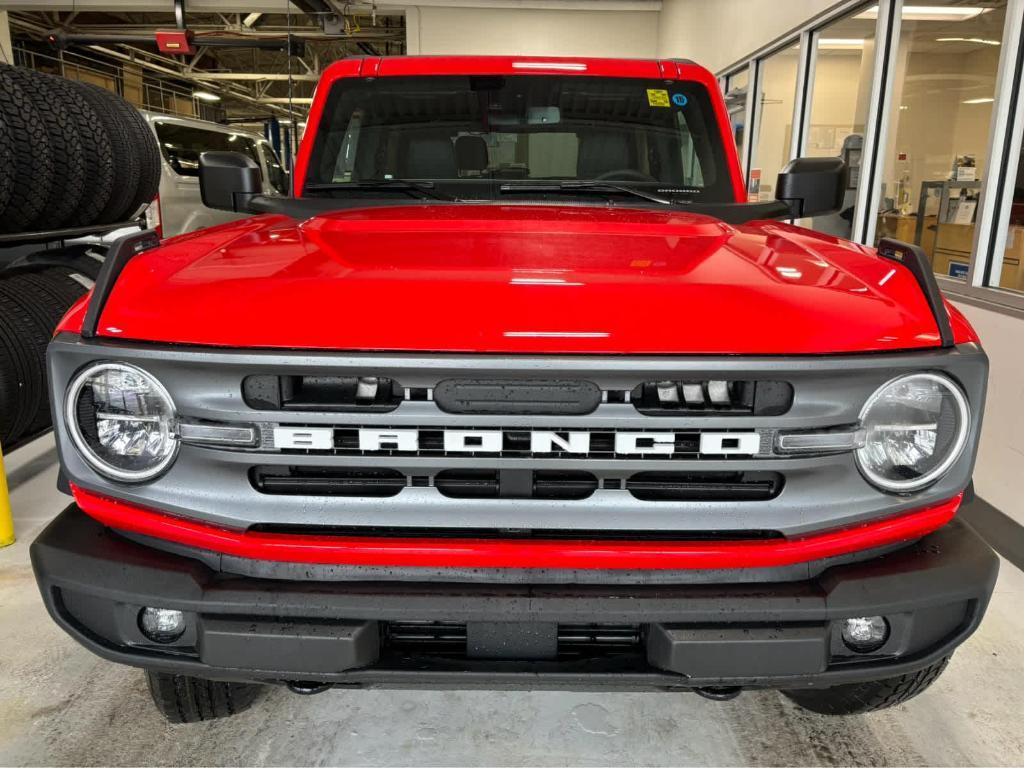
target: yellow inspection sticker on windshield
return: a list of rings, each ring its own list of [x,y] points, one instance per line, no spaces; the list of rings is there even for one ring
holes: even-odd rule
[[[667,90],[655,89],[647,89],[647,96],[650,107],[670,107],[670,98]]]

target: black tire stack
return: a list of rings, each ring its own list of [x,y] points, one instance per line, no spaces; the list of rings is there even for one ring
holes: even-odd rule
[[[0,234],[6,235],[102,225],[132,220],[157,194],[160,174],[160,157],[155,138],[141,114],[120,96],[99,87],[0,63]],[[101,264],[103,246],[74,245],[20,257],[8,267],[0,257],[0,444],[9,446],[49,427],[50,417],[45,368],[45,349],[60,318],[94,281]]]

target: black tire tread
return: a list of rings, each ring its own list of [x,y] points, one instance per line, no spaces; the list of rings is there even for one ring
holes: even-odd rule
[[[868,713],[900,705],[920,694],[934,683],[948,665],[951,657],[948,656],[918,671],[880,680],[849,684],[822,689],[788,690],[782,692],[802,708],[824,715],[851,715]]]
[[[33,385],[30,362],[17,335],[19,324],[3,313],[7,308],[3,296],[0,296],[0,445],[11,445],[24,434],[27,424],[27,412],[22,409],[29,390]]]
[[[40,73],[20,67],[13,67],[8,70],[8,77],[18,84],[27,98],[32,102],[46,132],[52,156],[51,183],[44,207],[27,225],[30,230],[60,229],[74,217],[86,192],[85,152],[76,121],[65,101],[51,86],[50,79]],[[35,151],[33,147],[20,151]],[[26,185],[32,182],[25,179]]]
[[[263,687],[257,684],[216,681],[182,675],[161,672],[147,671],[147,684],[154,703],[163,716],[172,724],[193,723],[232,716],[251,707]]]
[[[114,184],[106,204],[97,216],[97,223],[111,223],[124,220],[139,188],[142,155],[137,144],[134,114],[139,114],[129,103],[110,91],[89,83],[70,81],[71,86],[76,88],[90,104],[100,120],[100,124],[108,138],[114,156]]]
[[[37,417],[43,402],[47,402],[45,390],[45,350],[48,340],[40,331],[40,325],[34,312],[18,297],[16,288],[11,285],[14,278],[0,279],[0,335],[6,338],[6,351],[11,361],[10,370],[18,372],[17,398],[5,419],[8,444],[19,439],[27,433],[29,427]]]
[[[0,219],[9,202],[15,179],[12,172],[14,167],[16,147],[12,131],[8,125],[5,113],[0,110]]]
[[[26,433],[33,434],[50,427],[51,417],[48,394],[45,356],[47,346],[57,325],[70,305],[65,295],[39,273],[30,272],[17,274],[5,279],[9,297],[23,309],[25,315],[32,320],[31,336],[26,337],[26,350],[35,357],[34,366],[38,372],[40,396],[32,399],[36,409],[30,412]]]
[[[82,171],[85,190],[77,208],[63,226],[86,226],[96,223],[111,196],[115,181],[115,159],[110,140],[99,115],[94,107],[79,89],[75,87],[72,81],[56,76],[45,74],[41,76],[57,97],[62,101],[74,122],[83,147]]]
[[[54,158],[48,133],[34,102],[23,91],[15,67],[0,63],[0,116],[2,132],[9,135],[13,150],[12,163],[6,172],[9,176],[10,186],[7,203],[0,212],[0,233],[24,232],[43,213],[53,185]]]
[[[161,177],[161,157],[160,150],[153,132],[145,118],[137,109],[131,109],[131,116],[136,128],[135,142],[138,149],[140,164],[138,185],[133,199],[126,210],[125,217],[132,215],[144,205],[150,203],[158,194]]]
[[[63,309],[62,315],[89,289],[70,275],[76,274],[91,280],[88,275],[85,275],[72,266],[55,266],[42,269],[35,273],[45,285],[47,290],[55,297]]]

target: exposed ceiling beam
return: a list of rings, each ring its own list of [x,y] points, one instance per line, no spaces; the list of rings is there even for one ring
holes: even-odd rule
[[[166,0],[0,0],[0,10],[46,13],[56,11],[75,11],[128,12],[132,13],[147,12],[169,13],[172,4]],[[286,9],[282,0],[189,0],[188,14],[209,13],[250,13],[254,12],[282,14]],[[368,2],[353,2],[346,7],[346,14],[360,13],[368,15],[373,12],[373,4]],[[404,7],[394,5],[386,9],[377,8],[377,15],[404,15]],[[292,12],[301,12],[296,4]]]
[[[207,83],[199,73],[188,73],[175,66],[178,63],[170,59],[166,65],[151,60],[144,56],[145,52],[125,46],[132,54],[101,46],[89,46],[90,49],[110,57],[135,64],[151,71],[158,72],[179,79],[187,80],[210,87],[213,83]],[[219,88],[213,86],[211,90],[232,98],[252,104],[262,104],[259,100],[236,87],[226,85]]]
[[[260,73],[238,72],[210,72],[199,70],[189,73],[197,79],[209,81],[285,81],[289,80],[314,82],[318,81],[320,76],[314,73],[295,73],[291,75],[284,73]]]
[[[290,103],[296,105],[311,105],[313,100],[312,97],[296,97],[289,99],[289,97],[265,97],[259,100],[262,103],[271,105],[280,104],[286,105]]]

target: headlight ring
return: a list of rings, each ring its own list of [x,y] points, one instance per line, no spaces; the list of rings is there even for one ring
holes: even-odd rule
[[[79,371],[70,383],[65,398],[65,419],[70,437],[84,460],[95,470],[106,477],[123,482],[142,482],[153,479],[167,469],[177,457],[176,411],[172,398],[160,382],[141,368],[124,363],[102,362],[90,365]]]
[[[948,471],[961,455],[967,442],[971,424],[971,416],[966,397],[960,387],[949,377],[938,373],[911,373],[894,378],[877,389],[865,404],[860,413],[860,422],[865,431],[865,445],[856,451],[856,461],[861,472],[870,483],[883,490],[896,493],[911,493],[932,484]]]

